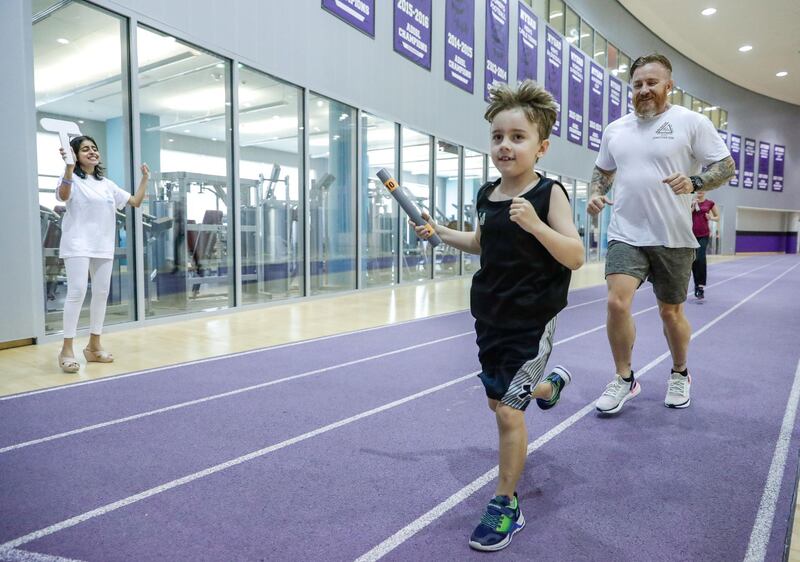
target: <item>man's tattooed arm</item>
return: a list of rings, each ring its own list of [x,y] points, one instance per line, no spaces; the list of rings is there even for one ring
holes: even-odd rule
[[[699,176],[703,181],[702,191],[709,191],[718,188],[729,180],[736,173],[734,160],[730,156],[708,166]]]
[[[591,181],[592,195],[606,195],[612,187],[615,175],[615,171],[606,171],[595,166],[592,175]]]

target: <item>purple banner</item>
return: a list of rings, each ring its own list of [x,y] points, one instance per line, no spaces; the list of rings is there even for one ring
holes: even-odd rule
[[[484,99],[488,101],[490,88],[496,84],[508,82],[509,36],[509,9],[508,0],[486,0],[486,32],[485,54]]]
[[[759,143],[758,167],[757,182],[757,189],[762,190],[769,190],[769,170],[770,150],[771,146],[769,142],[761,141]]]
[[[718,129],[717,131],[720,137],[725,145],[728,146],[728,135],[727,131],[721,130]]]
[[[754,185],[755,154],[756,150],[756,143],[754,139],[746,138],[744,140],[744,161],[742,179],[742,187],[748,189],[752,189]]]
[[[781,192],[783,191],[784,181],[784,170],[785,150],[785,146],[775,144],[773,152],[773,162],[772,185],[772,191]]]
[[[568,99],[568,125],[567,138],[569,141],[579,145],[583,145],[584,101],[584,91],[585,59],[580,49],[570,45],[569,52]]]
[[[553,96],[557,106],[557,117],[551,133],[556,136],[561,136],[560,126],[561,122],[562,82],[563,42],[561,35],[547,25],[546,30],[545,71],[545,87]]]
[[[613,76],[609,76],[608,107],[608,124],[620,118],[622,114],[622,85],[621,81]]]
[[[395,2],[394,19],[394,50],[398,53],[430,71],[431,65],[431,56],[430,52],[431,40],[431,20],[432,0],[399,0]]]
[[[526,79],[537,80],[538,70],[537,66],[538,56],[538,18],[528,6],[520,2],[518,12],[518,36],[517,57],[518,61],[517,74],[517,80],[520,82]]]
[[[374,38],[375,19],[374,16],[374,0],[322,0],[322,8],[336,16],[357,29]]]
[[[630,85],[626,85],[627,91],[627,98],[626,113],[630,113],[634,110],[633,103],[633,95],[632,88]]]
[[[603,121],[603,93],[605,78],[604,68],[590,60],[589,83],[588,135],[588,147],[593,150],[599,151],[602,137]]]
[[[470,93],[474,92],[474,22],[475,0],[447,0],[445,16],[445,80]]]
[[[737,187],[741,184],[739,178],[741,159],[741,135],[731,134],[730,137],[730,153],[735,165],[735,175],[729,180],[729,185],[733,187]]]

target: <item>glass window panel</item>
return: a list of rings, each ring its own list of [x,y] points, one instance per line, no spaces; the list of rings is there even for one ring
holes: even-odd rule
[[[630,66],[631,62],[630,57],[620,52],[618,58],[619,63],[618,66],[618,73],[617,77],[624,82],[630,82]]]
[[[608,42],[607,45],[607,67],[613,75],[617,76],[619,72],[618,67],[619,62],[618,59],[618,50],[612,43]]]
[[[398,234],[399,206],[389,192],[377,178],[377,171],[386,167],[392,175],[396,175],[396,142],[395,137],[396,125],[391,122],[364,113],[362,121],[362,179],[361,210],[362,286],[368,287],[394,284],[397,279],[397,238]]]
[[[401,156],[402,166],[399,182],[401,187],[415,204],[422,210],[427,211],[430,215],[430,184],[431,168],[430,153],[431,139],[428,135],[403,127],[402,132],[402,152]],[[423,241],[416,236],[413,226],[409,224],[405,216],[401,221],[402,269],[401,278],[404,282],[431,279],[431,253],[428,242]]]
[[[232,221],[230,215],[230,164],[229,159],[230,121],[229,62],[162,34],[140,27],[138,33],[139,95],[142,157],[150,166],[156,190],[143,205],[146,312],[148,318],[202,310],[225,308],[233,304],[232,245]]]
[[[83,133],[96,139],[106,177],[126,191],[131,191],[129,152],[125,145],[130,126],[124,116],[128,102],[123,90],[122,75],[127,65],[123,60],[123,44],[128,34],[124,20],[84,4],[71,3],[53,12],[33,25],[32,34],[37,128],[42,117],[76,122]],[[64,163],[59,154],[60,141],[57,134],[39,128],[37,132],[37,154],[41,233],[43,249],[43,290],[45,294],[45,333],[53,333],[63,330],[63,306],[66,294],[66,277],[63,261],[59,256],[62,219],[66,211],[65,203],[56,201],[55,192],[58,180],[64,171]],[[112,324],[134,320],[135,315],[134,294],[134,270],[132,245],[133,213],[129,206],[116,213],[115,251],[105,324]],[[79,318],[79,328],[87,327],[91,288],[91,282]],[[54,2],[37,2],[33,7],[34,13],[47,8]],[[86,56],[91,56],[92,64],[86,65]]]
[[[309,97],[309,152],[310,160],[308,201],[310,218],[310,244],[311,294],[355,289],[356,276],[355,248],[356,142],[356,112],[354,108],[312,93]]]
[[[605,68],[607,64],[607,41],[599,32],[595,31],[594,38],[594,49],[593,57],[596,62]]]
[[[599,259],[601,260],[605,258],[607,254],[608,244],[608,226],[610,223],[612,206],[606,205],[599,215],[600,219],[600,238]],[[609,193],[609,197],[613,202],[613,194]]]
[[[545,16],[547,13],[547,7],[546,9],[547,0],[528,0],[528,4],[532,6],[534,12],[539,16]]]
[[[434,217],[436,222],[457,230],[461,228],[461,216],[459,210],[459,150],[457,145],[438,139],[436,150],[436,172],[434,186]],[[434,251],[434,276],[438,278],[455,276],[459,274],[460,251],[446,244],[440,244]]]
[[[549,0],[548,21],[551,26],[564,36],[565,22],[565,3],[561,0]]]
[[[238,88],[239,103],[241,260],[242,302],[246,304],[272,301],[302,295],[304,268],[301,218],[300,173],[303,165],[302,152],[302,139],[301,90],[247,67],[241,67]]]
[[[720,128],[724,130],[727,130],[728,126],[728,114],[727,110],[721,109],[720,112]]]
[[[483,183],[483,176],[484,154],[464,148],[464,160],[463,203],[463,231],[474,232],[477,226],[477,214],[475,205],[478,192]],[[479,269],[480,255],[464,253],[464,274],[472,274]]]
[[[703,113],[704,107],[707,105],[702,100],[698,98],[694,98],[693,101],[691,109],[696,112]]]
[[[671,102],[673,105],[682,106],[683,102],[683,91],[677,87],[672,90]]]
[[[683,96],[683,107],[685,107],[689,109],[692,109],[693,105],[693,96],[687,92],[684,91]]]
[[[594,49],[594,29],[585,21],[581,19],[580,32],[580,47],[591,59],[594,54],[593,47]]]
[[[711,120],[715,127],[715,128],[720,129],[720,112],[719,108],[712,106],[709,110],[709,116]]]
[[[580,19],[574,10],[573,10],[567,6],[565,16],[565,33],[564,35],[568,43],[572,45],[578,46],[580,37]]]

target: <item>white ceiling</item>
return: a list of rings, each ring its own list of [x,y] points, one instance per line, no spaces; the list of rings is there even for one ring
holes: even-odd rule
[[[619,0],[622,5],[655,34],[690,59],[714,73],[742,87],[779,100],[800,105],[800,0],[671,0],[667,3],[650,0]],[[717,8],[717,13],[704,17],[700,12],[706,8]],[[739,47],[746,44],[754,46],[751,51],[744,53],[738,51]],[[775,77],[778,71],[788,71],[788,75],[782,78]]]

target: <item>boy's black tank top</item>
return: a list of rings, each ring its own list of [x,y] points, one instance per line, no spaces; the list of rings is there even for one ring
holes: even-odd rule
[[[478,320],[499,329],[527,329],[543,326],[566,306],[571,270],[556,261],[536,237],[524,230],[509,218],[510,201],[489,201],[489,195],[500,183],[500,179],[483,185],[477,193],[476,204],[481,234],[480,268],[474,275],[471,290],[471,313]],[[547,224],[552,187],[556,185],[567,194],[562,184],[550,178],[541,178],[537,185],[521,196],[532,204],[540,219]]]

